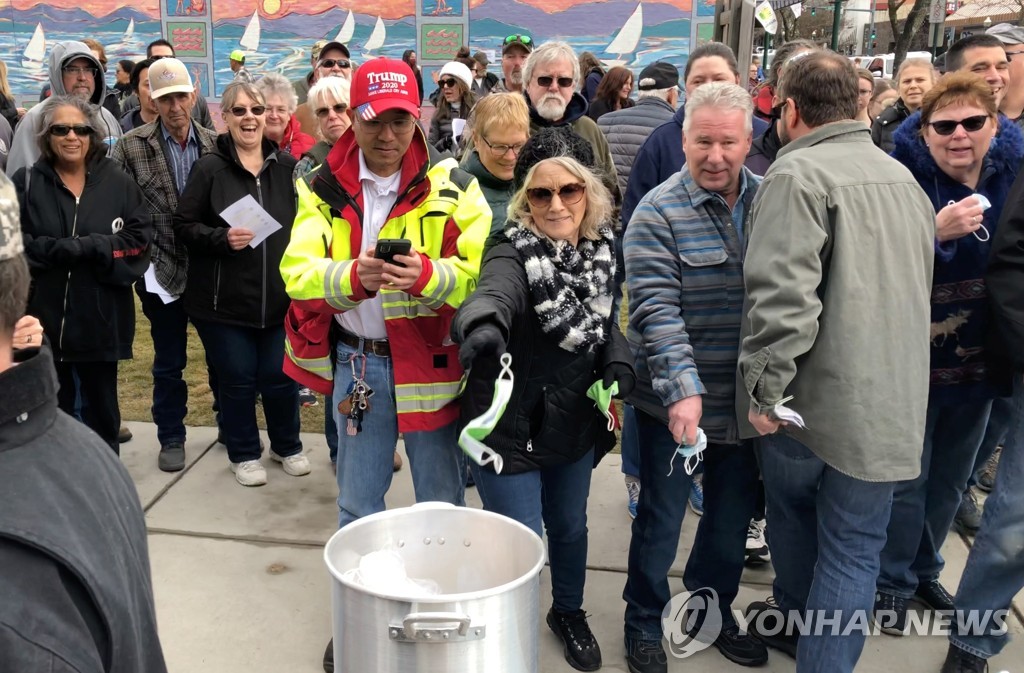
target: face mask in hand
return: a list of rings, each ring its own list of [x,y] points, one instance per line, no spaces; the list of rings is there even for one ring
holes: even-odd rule
[[[482,414],[468,422],[460,434],[459,444],[465,453],[481,467],[492,463],[496,474],[500,474],[503,468],[503,458],[482,442],[494,429],[501,418],[511,398],[514,378],[511,369],[511,354],[505,353],[499,358],[502,368],[495,382],[494,394],[490,407]]]
[[[674,469],[674,462],[676,455],[680,455],[684,457],[684,469],[688,475],[692,475],[696,469],[702,458],[702,454],[707,446],[707,437],[702,429],[698,427],[696,440],[695,444],[691,446],[680,444],[670,458],[670,469],[667,476],[671,476]]]
[[[593,400],[595,404],[607,421],[607,427],[608,431],[614,431],[618,425],[618,420],[612,403],[612,399],[618,392],[618,382],[614,380],[610,388],[605,388],[602,381],[598,380],[587,390],[587,397]]]

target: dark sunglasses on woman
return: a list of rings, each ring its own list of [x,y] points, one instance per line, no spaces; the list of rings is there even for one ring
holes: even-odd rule
[[[585,191],[585,185],[578,183],[570,183],[562,186],[556,191],[549,188],[541,187],[531,188],[527,189],[527,197],[530,204],[536,207],[549,207],[555,194],[557,194],[561,202],[565,205],[571,205],[579,202],[583,198]]]
[[[250,110],[254,116],[262,116],[266,110],[265,106],[258,105],[247,108],[243,106],[235,106],[230,108],[230,112],[236,117],[244,117]]]
[[[314,112],[318,118],[326,118],[332,109],[337,115],[344,115],[348,108],[348,105],[344,104],[336,104],[330,107],[319,108]]]
[[[441,87],[447,88],[451,87],[455,87],[458,81],[454,79],[443,79],[438,82]]]
[[[76,136],[81,137],[93,134],[93,129],[90,125],[80,124],[71,125],[63,124],[55,124],[49,127],[49,134],[58,137],[64,137],[68,136],[70,132],[74,132]]]
[[[977,115],[958,120],[945,120],[929,122],[929,124],[937,134],[944,136],[952,135],[958,126],[962,126],[967,133],[974,132],[981,130],[989,118],[987,115]]]

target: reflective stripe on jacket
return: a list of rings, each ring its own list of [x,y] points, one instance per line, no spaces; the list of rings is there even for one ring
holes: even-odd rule
[[[484,242],[490,231],[491,213],[476,179],[459,168],[455,160],[429,149],[420,129],[403,160],[400,195],[379,234],[379,238],[408,238],[424,263],[421,276],[408,291],[381,289],[386,328],[393,358],[396,407],[401,431],[431,430],[446,425],[458,417],[457,399],[463,375],[456,346],[448,336],[453,313],[476,288]],[[292,304],[286,324],[287,337],[285,372],[315,390],[330,391],[333,372],[324,364],[331,358],[329,332],[334,314],[350,310],[376,295],[360,285],[357,260],[362,240],[362,192],[358,177],[358,149],[353,133],[346,133],[335,145],[323,166],[297,182],[298,210],[290,243],[281,262],[281,270]]]

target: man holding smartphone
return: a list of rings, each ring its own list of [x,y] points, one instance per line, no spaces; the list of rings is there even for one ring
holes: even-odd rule
[[[476,286],[485,239],[490,231],[491,212],[476,179],[430,148],[419,124],[419,95],[412,70],[404,62],[380,57],[361,66],[353,78],[350,110],[353,126],[338,140],[322,166],[297,182],[298,213],[280,269],[293,302],[286,323],[288,338],[285,370],[303,385],[325,392],[331,391],[339,432],[338,471],[340,526],[385,509],[384,498],[392,479],[392,459],[399,432],[403,433],[417,500],[464,504],[465,463],[457,442],[458,398],[463,374],[449,329],[453,313]],[[333,646],[324,656],[324,670],[333,671]],[[336,356],[331,364],[331,344]]]

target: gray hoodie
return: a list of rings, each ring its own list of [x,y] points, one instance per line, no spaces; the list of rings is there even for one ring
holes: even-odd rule
[[[101,131],[109,154],[122,134],[119,122],[110,112],[103,108],[101,104],[106,94],[106,86],[99,63],[85,43],[74,41],[55,43],[51,51],[49,59],[49,73],[52,96],[67,95],[63,82],[62,69],[68,63],[79,58],[85,58],[94,64],[97,69],[95,90],[90,100],[97,108],[97,115],[104,127]],[[11,177],[19,168],[32,166],[40,157],[37,137],[41,129],[43,104],[35,106],[28,111],[17,128],[7,161],[6,174]]]

